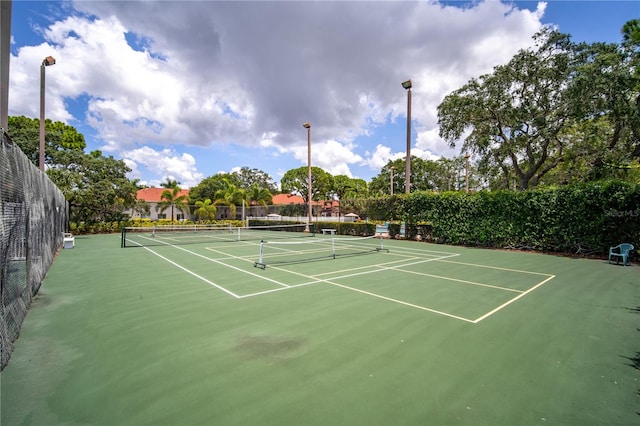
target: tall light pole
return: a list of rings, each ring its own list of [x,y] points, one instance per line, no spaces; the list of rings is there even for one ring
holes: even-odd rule
[[[303,127],[307,129],[308,143],[308,222],[306,231],[309,232],[312,221],[312,183],[311,160],[311,126],[309,122],[304,122]]]
[[[469,162],[470,154],[468,153],[466,153],[465,158],[466,162],[465,171],[466,191],[468,194],[469,192]]]
[[[390,169],[390,194],[392,197],[394,193],[393,186],[393,182],[395,166],[391,166]]]
[[[406,166],[405,189],[405,193],[410,193],[411,160],[411,156],[410,152],[411,146],[411,93],[412,83],[410,79],[402,83],[402,87],[407,90],[407,127],[406,158]]]
[[[10,63],[11,39],[11,27],[12,1],[0,1],[0,127],[4,131],[8,133],[8,96]]]
[[[40,170],[44,172],[45,146],[45,67],[47,66],[54,65],[56,62],[52,56],[47,56],[43,61],[41,65],[40,78],[40,123],[39,138],[40,136],[39,145],[39,166]]]

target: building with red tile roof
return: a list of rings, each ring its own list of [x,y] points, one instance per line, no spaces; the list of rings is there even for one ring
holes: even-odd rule
[[[277,194],[272,196],[272,204],[268,206],[253,206],[244,212],[247,216],[261,217],[273,213],[285,216],[298,215],[306,210],[307,204],[303,197],[293,194]],[[160,213],[158,206],[163,200],[161,195],[168,188],[145,188],[138,190],[136,197],[137,200],[146,202],[149,207],[149,211],[140,211],[143,209],[137,209],[129,210],[125,212],[135,219],[148,219],[152,220],[167,219],[171,219],[171,210],[170,206]],[[339,201],[335,200],[329,200],[325,201],[312,201],[314,215],[325,216],[338,216],[339,212]],[[196,220],[188,207],[181,210],[174,208],[173,215],[173,219],[178,221],[187,220]],[[223,206],[218,206],[217,219],[224,219],[228,218],[229,212],[227,207]],[[187,189],[182,189],[178,195],[188,197],[190,191]],[[238,206],[236,213],[238,219],[243,215],[243,210]],[[291,211],[286,207],[300,206]]]
[[[171,207],[166,208],[163,212],[158,212],[158,205],[163,201],[162,197],[162,193],[168,189],[173,190],[169,188],[144,188],[139,190],[136,195],[137,200],[146,202],[149,206],[149,212],[140,212],[137,208],[126,212],[133,218],[145,218],[153,220],[164,219],[171,219]],[[173,212],[173,220],[182,220],[191,218],[191,217],[188,207],[183,211],[174,207]],[[185,196],[188,200],[189,191],[188,189],[183,189],[179,191],[178,196]]]
[[[168,188],[143,188],[138,191],[136,197],[139,200],[143,200],[149,203],[158,203],[162,201],[161,194]],[[187,189],[183,189],[178,193],[178,197],[183,195],[188,197],[190,191]]]
[[[277,194],[272,197],[272,201],[274,205],[287,204],[304,204],[305,202],[301,196],[292,194]]]

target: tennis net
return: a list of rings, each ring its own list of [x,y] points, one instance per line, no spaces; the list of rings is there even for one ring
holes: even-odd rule
[[[300,241],[280,241],[264,240],[260,242],[258,261],[254,262],[254,266],[265,270],[268,265],[301,263],[319,260],[334,259],[342,257],[361,255],[383,251],[390,251],[383,244],[383,239],[379,236],[357,237],[323,237],[319,235],[315,239]]]
[[[205,243],[275,239],[284,239],[310,237],[314,236],[313,225],[307,229],[307,224],[287,224],[263,226],[236,227],[230,226],[180,225],[172,225],[149,227],[124,227],[121,232],[121,247],[138,247]]]

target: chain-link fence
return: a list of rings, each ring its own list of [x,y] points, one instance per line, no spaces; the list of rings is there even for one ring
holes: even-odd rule
[[[54,258],[56,252],[61,246],[68,219],[68,206],[63,194],[49,179],[45,174],[38,170],[12,141],[6,133],[0,129],[1,136],[0,145],[0,337],[1,360],[0,370],[6,366],[13,350],[13,345],[19,334],[22,323],[33,298],[36,294]]]

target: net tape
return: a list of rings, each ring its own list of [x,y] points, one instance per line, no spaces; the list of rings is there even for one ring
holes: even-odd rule
[[[382,237],[374,235],[366,237],[339,237],[333,236],[316,238],[312,240],[298,241],[278,241],[264,240],[260,242],[258,259],[253,266],[265,270],[267,265],[282,264],[289,264],[331,259],[341,257],[361,255],[383,251],[389,252],[384,246]]]
[[[313,226],[309,232],[306,224],[285,224],[281,225],[239,227],[229,226],[183,225],[175,225],[148,227],[129,227],[123,228],[121,238],[121,247],[139,247],[169,245],[180,245],[202,243],[211,243],[219,241],[244,241],[268,239],[287,239],[309,237],[314,237]]]

